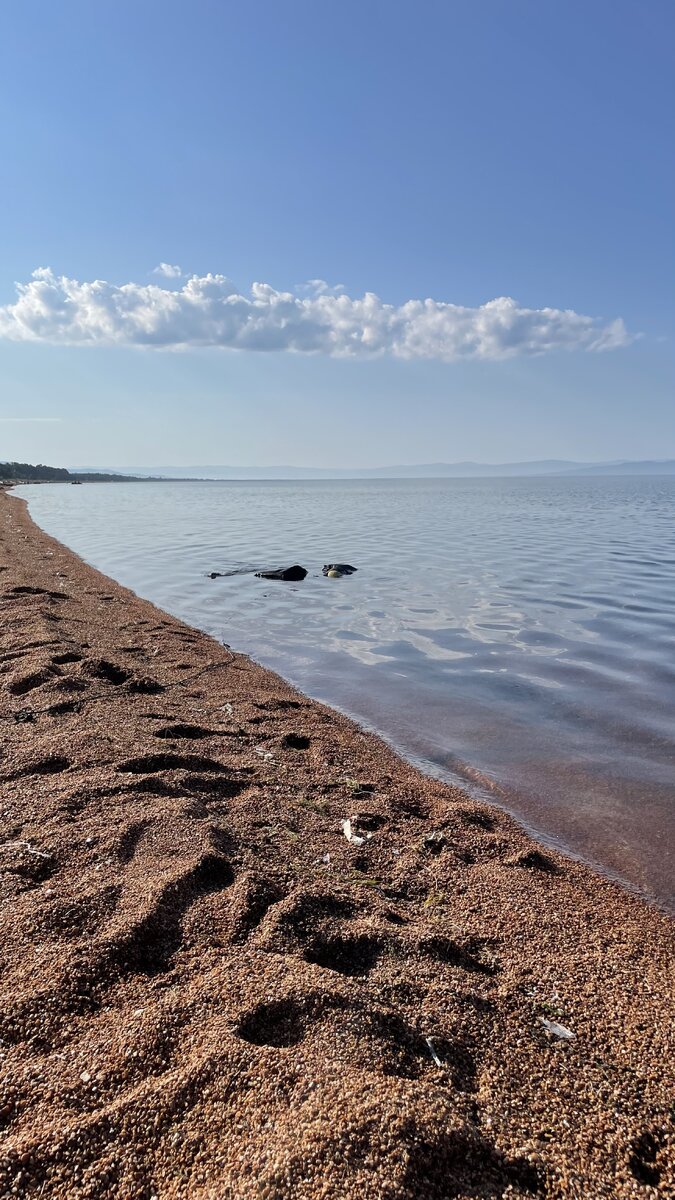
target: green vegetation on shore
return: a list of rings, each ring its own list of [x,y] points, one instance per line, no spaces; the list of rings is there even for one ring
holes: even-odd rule
[[[102,473],[86,472],[81,474],[73,473],[64,468],[53,467],[42,464],[32,464],[16,462],[0,462],[0,482],[5,483],[43,482],[124,481],[138,481],[148,479],[143,477],[110,473]]]

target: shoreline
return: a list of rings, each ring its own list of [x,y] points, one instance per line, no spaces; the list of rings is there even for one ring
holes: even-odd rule
[[[364,570],[350,584],[331,589],[312,569],[304,584],[288,588],[247,579],[204,581],[223,553],[218,531],[232,507],[231,547],[219,569],[250,567],[251,540],[263,547],[261,562],[278,550],[265,531],[282,495],[253,489],[254,510],[224,483],[204,514],[201,484],[189,485],[189,494],[167,483],[163,496],[148,493],[140,524],[132,488],[119,495],[103,485],[88,493],[18,488],[36,522],[93,566],[186,623],[235,646],[309,696],[334,708],[384,739],[402,757],[426,773],[506,809],[538,841],[586,863],[643,894],[675,915],[673,859],[675,741],[662,716],[673,705],[672,672],[668,667],[667,631],[674,615],[662,582],[651,583],[637,570],[590,594],[577,552],[560,578],[560,595],[541,607],[550,588],[509,609],[511,553],[492,562],[500,581],[486,590],[481,571],[437,562],[440,577],[433,578],[435,557],[428,546],[416,570],[417,549],[406,565],[411,574],[402,588],[375,547],[369,547],[350,501],[350,523]],[[302,495],[285,508],[280,530],[295,543]],[[319,528],[341,493],[331,484],[320,503]],[[495,631],[482,633],[483,615],[472,633],[477,603],[494,614]],[[297,551],[318,564],[322,547],[305,546]],[[117,513],[129,529],[130,545],[119,534]],[[651,608],[639,618],[632,609],[640,600]],[[549,649],[526,648],[543,637]],[[491,546],[481,543],[486,566]],[[622,596],[627,610],[616,609]]]
[[[137,597],[84,562],[33,524],[24,501],[0,491],[1,721],[3,998],[0,1010],[0,1194],[65,1197],[265,1197],[269,1200],[489,1196],[666,1196],[675,1185],[673,921],[668,915],[586,865],[536,843],[506,811],[423,774],[343,715],[297,692],[281,678]]]

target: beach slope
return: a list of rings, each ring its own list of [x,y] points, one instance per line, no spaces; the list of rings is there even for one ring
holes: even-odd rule
[[[530,1196],[598,1198],[673,1196],[674,1188],[675,945],[672,920],[589,869],[537,846],[508,816],[422,775],[348,720],[299,694],[273,674],[158,610],[93,570],[31,523],[24,502],[0,492],[0,1196],[217,1200],[378,1200]]]

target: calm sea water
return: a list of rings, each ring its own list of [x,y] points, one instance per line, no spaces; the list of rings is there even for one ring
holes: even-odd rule
[[[274,668],[308,693],[357,717],[426,769],[489,795],[518,816],[544,840],[580,855],[675,907],[675,478],[656,478],[249,482],[53,485],[20,489],[38,523],[93,564],[158,605]],[[297,561],[311,572],[301,584],[270,583],[244,573],[210,581],[205,572],[287,566]],[[321,565],[333,561],[351,562],[359,572],[340,581],[321,577]]]

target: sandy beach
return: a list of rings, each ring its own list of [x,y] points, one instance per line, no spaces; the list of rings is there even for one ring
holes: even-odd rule
[[[505,814],[421,774],[349,720],[301,695],[272,673],[148,604],[92,569],[32,524],[23,501],[0,491],[1,712],[0,1196],[218,1200],[379,1200],[488,1197],[650,1197],[675,1195],[675,943],[672,919],[588,868],[539,847]]]

